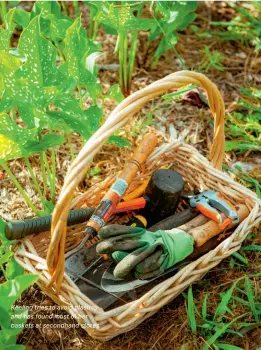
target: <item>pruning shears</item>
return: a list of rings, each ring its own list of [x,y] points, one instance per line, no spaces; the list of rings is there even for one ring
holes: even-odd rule
[[[236,209],[233,204],[228,201],[220,192],[214,191],[195,192],[186,192],[182,194],[183,198],[189,199],[189,203],[191,207],[196,208],[204,215],[214,221],[218,223],[220,228],[224,229],[231,224],[235,224],[239,222],[239,218]],[[221,212],[226,216],[225,220],[222,219]]]

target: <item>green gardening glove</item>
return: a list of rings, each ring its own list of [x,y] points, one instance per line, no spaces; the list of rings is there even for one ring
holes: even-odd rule
[[[159,275],[175,264],[183,260],[193,252],[194,238],[184,231],[177,229],[167,231],[159,230],[155,232],[151,232],[139,227],[126,226],[114,224],[104,227],[99,233],[99,237],[103,240],[97,245],[96,250],[98,254],[110,254],[117,264],[114,270],[114,276],[117,278],[124,278],[133,268],[136,277],[145,279]]]

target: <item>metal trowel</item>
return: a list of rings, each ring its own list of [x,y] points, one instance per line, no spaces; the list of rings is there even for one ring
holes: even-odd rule
[[[84,248],[66,260],[65,269],[68,275],[85,295],[98,305],[104,309],[107,309],[117,301],[121,304],[126,303],[131,300],[136,300],[136,292],[127,290],[119,292],[118,291],[112,292],[103,290],[101,283],[103,275],[113,262],[107,261],[101,256],[98,256],[96,252],[96,243],[94,245]]]
[[[113,274],[113,271],[115,267],[115,264],[111,264],[103,274],[102,276],[101,283],[101,287],[106,291],[110,293],[123,293],[128,291],[129,292],[144,286],[168,274],[176,272],[181,265],[181,264],[173,266],[173,267],[167,270],[163,273],[160,275],[150,279],[146,280],[139,279],[135,279],[135,277],[131,276],[127,277],[129,278],[123,279],[115,278]]]

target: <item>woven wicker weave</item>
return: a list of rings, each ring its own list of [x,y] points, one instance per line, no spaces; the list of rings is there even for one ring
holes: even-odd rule
[[[224,153],[224,103],[218,90],[214,84],[202,74],[186,71],[182,71],[170,75],[133,94],[119,104],[99,130],[91,137],[72,164],[65,179],[64,184],[53,217],[51,236],[48,232],[26,239],[20,243],[15,255],[17,261],[29,272],[42,274],[37,284],[58,304],[64,306],[88,332],[92,337],[102,340],[108,340],[135,327],[173,299],[192,283],[200,279],[211,269],[240,248],[242,242],[253,227],[258,225],[261,220],[261,203],[256,194],[231,179],[227,174],[220,171]],[[235,229],[233,233],[213,250],[178,271],[175,275],[156,285],[137,300],[106,312],[95,304],[79,290],[69,277],[64,274],[64,256],[65,252],[76,246],[83,236],[82,232],[83,224],[67,229],[65,224],[68,213],[72,206],[79,206],[83,199],[87,203],[98,204],[100,200],[97,189],[90,188],[82,197],[73,201],[74,190],[84,176],[94,156],[106,141],[115,131],[124,126],[131,117],[140,110],[146,102],[172,89],[180,88],[191,83],[198,86],[205,90],[214,119],[214,138],[209,158],[210,162],[193,147],[179,141],[175,141],[161,145],[155,149],[145,164],[144,171],[145,176],[166,164],[180,173],[189,185],[190,189],[197,188],[201,190],[213,189],[221,192],[233,203],[244,203],[250,210],[249,216]],[[99,186],[104,190],[108,188],[113,180],[113,176]]]

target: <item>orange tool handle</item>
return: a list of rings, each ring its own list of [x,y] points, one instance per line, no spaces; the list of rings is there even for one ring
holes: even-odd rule
[[[116,214],[129,211],[141,209],[145,207],[147,203],[146,199],[144,197],[140,197],[129,201],[127,202],[120,202],[117,206],[115,211],[115,215]]]
[[[198,203],[196,207],[201,213],[212,220],[217,222],[218,223],[219,223],[221,218],[220,214],[217,214],[210,209],[206,206],[202,205],[203,204]]]
[[[133,157],[130,159],[117,179],[106,194],[97,208],[88,222],[85,231],[93,236],[95,236],[98,232],[105,224],[113,213],[115,212],[116,208],[122,197],[126,191],[129,185],[135,176],[138,170],[140,170],[142,165],[153,150],[157,144],[158,140],[157,136],[155,134],[149,133],[143,139],[138,147],[134,153]]]
[[[151,133],[150,133],[146,135],[145,136],[136,150],[133,156],[130,160],[125,166],[122,172],[119,177],[127,182],[128,184],[129,185],[133,179],[136,174],[138,169],[140,169],[142,165],[158,143],[158,139],[156,135]]]
[[[202,246],[203,244],[213,237],[219,234],[223,231],[219,224],[216,222],[212,220],[210,220],[205,224],[196,228],[194,228],[188,231],[188,233],[192,235],[195,241],[195,246],[198,247]],[[249,215],[249,211],[247,207],[244,205],[239,204],[235,208],[236,212],[237,211],[239,218],[239,222],[241,222]],[[239,224],[239,223],[234,224],[232,223],[226,228],[229,229]],[[225,217],[222,213],[222,217],[225,218]]]

